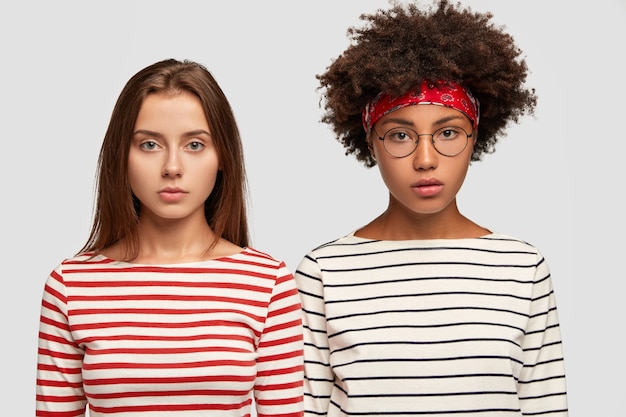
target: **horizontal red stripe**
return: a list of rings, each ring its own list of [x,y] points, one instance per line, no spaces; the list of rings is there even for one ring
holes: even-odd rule
[[[157,287],[180,288],[217,288],[250,291],[260,293],[270,293],[272,288],[246,284],[242,284],[231,282],[207,282],[169,281],[142,281],[138,280],[128,281],[106,280],[108,281],[71,281],[66,283],[67,288],[113,288],[136,287]],[[113,269],[106,271],[111,272],[118,271]]]
[[[263,347],[264,348],[270,347],[273,346],[280,346],[284,344],[302,341],[304,339],[303,338],[302,334],[298,334],[293,336],[285,338],[277,339],[275,340],[265,341],[259,344],[259,348]]]
[[[253,338],[244,335],[224,334],[204,334],[192,335],[172,336],[150,335],[132,335],[126,334],[124,335],[114,335],[108,336],[100,335],[76,340],[76,343],[80,345],[90,343],[96,340],[101,341],[107,340],[112,341],[122,341],[126,340],[143,341],[189,341],[212,340],[212,341],[221,340],[230,341],[230,340],[247,342],[253,344]]]
[[[264,331],[264,333],[269,333],[286,329],[295,328],[299,327],[301,324],[301,319],[300,317],[296,319],[288,322],[287,322],[276,324],[277,325],[267,327]]]
[[[65,316],[65,314],[57,305],[53,304],[44,298],[43,300],[42,298],[42,307],[61,314]]]
[[[82,382],[75,382],[63,381],[51,380],[37,379],[37,386],[48,387],[54,387],[71,388],[75,389],[78,388],[82,388]]]
[[[184,329],[204,327],[221,327],[242,328],[246,329],[249,327],[243,323],[221,320],[207,320],[203,321],[174,323],[152,322],[133,322],[129,321],[125,322],[111,322],[93,323],[77,324],[72,326],[73,329],[80,330],[100,329],[122,327],[151,328],[174,329]]]
[[[102,407],[90,405],[90,409],[95,412],[106,413],[122,413],[126,412],[131,413],[154,411],[167,411],[171,412],[176,411],[200,411],[204,410],[211,411],[221,410],[223,411],[244,408],[251,404],[251,400],[247,400],[241,403],[229,404],[164,404],[140,406],[108,407]]]
[[[62,403],[66,403],[79,401],[83,401],[86,399],[82,396],[75,396],[77,395],[69,396],[61,396],[41,395],[36,396],[37,401],[47,402]]]
[[[295,350],[297,351],[292,351],[284,353],[273,355],[264,356],[257,359],[257,362],[266,362],[277,361],[286,359],[295,358],[301,356],[302,356],[302,350]]]
[[[293,288],[293,289],[276,294],[272,299],[271,302],[275,302],[279,300],[294,296],[298,296],[298,292],[297,288]]]
[[[267,406],[275,406],[282,405],[295,404],[299,403],[303,401],[303,396],[298,396],[296,397],[276,399],[265,399],[257,398],[256,401],[258,405]]]
[[[249,391],[233,390],[182,390],[178,391],[170,390],[165,390],[163,391],[151,391],[129,392],[101,393],[103,394],[90,394],[89,398],[98,399],[107,399],[130,398],[153,397],[175,396],[179,397],[184,396],[245,396]]]
[[[256,385],[255,388],[260,391],[273,391],[286,390],[290,389],[299,388],[303,386],[303,380],[298,380],[300,381],[296,381],[289,383],[278,384],[260,385]]]
[[[127,294],[125,295],[72,295],[69,301],[87,301],[94,302],[117,301],[183,301],[212,302],[227,302],[234,303],[238,305],[243,305],[259,307],[265,307],[267,302],[248,299],[210,296],[183,295],[161,294],[137,294],[133,295]]]
[[[297,372],[302,372],[305,366],[301,365],[285,368],[273,368],[268,370],[262,371],[257,372],[257,376],[262,377],[272,376],[279,375],[284,375]]]
[[[41,355],[55,358],[64,359],[77,360],[81,360],[83,356],[78,354],[71,354],[62,352],[58,352],[47,349],[41,348],[38,349],[38,354]]]
[[[59,372],[64,374],[65,375],[80,375],[82,371],[80,367],[73,368],[65,367],[61,367],[53,365],[42,364],[38,364],[37,369],[41,371]]]
[[[287,274],[277,277],[276,281],[276,285],[278,285],[294,280],[294,279],[293,275],[289,273],[290,274]]]
[[[130,348],[108,349],[89,349],[89,355],[96,355],[121,354],[128,354],[163,355],[172,354],[195,353],[224,352],[234,352],[239,353],[244,352],[248,352],[247,350],[239,348],[223,347],[200,347],[178,348],[167,348],[162,347],[158,348]]]
[[[37,409],[36,412],[36,417],[69,417],[84,416],[85,411],[83,409],[67,411],[51,411],[41,410]]]
[[[63,322],[59,322],[45,316],[41,316],[40,319],[41,324],[46,324],[60,329],[69,332],[69,326],[67,323]]]
[[[298,412],[287,413],[283,413],[273,414],[260,413],[256,416],[258,417],[300,417],[304,416],[303,411],[296,411]]]
[[[123,273],[148,273],[171,274],[206,274],[215,275],[228,274],[238,276],[252,277],[275,280],[275,275],[261,273],[249,270],[218,268],[177,267],[147,266],[133,266],[131,267],[117,268],[113,267],[99,268],[91,268],[93,267],[70,269],[63,269],[63,274],[81,274],[104,273],[110,274]],[[68,287],[72,284],[67,283]]]
[[[277,309],[269,312],[268,314],[268,318],[273,317],[279,316],[285,314],[295,311],[299,311],[301,310],[301,306],[299,302],[290,305],[283,308]]]
[[[89,379],[84,379],[84,385],[94,386],[101,385],[137,384],[182,384],[186,383],[229,382],[250,382],[255,379],[255,375],[222,375],[183,377],[179,376],[158,378],[111,378]]]
[[[108,369],[176,369],[199,368],[225,366],[254,366],[256,362],[253,360],[246,361],[228,360],[214,360],[210,361],[185,362],[173,363],[142,363],[120,362],[110,362],[99,364],[89,364],[85,363],[82,368],[85,370]]]
[[[260,322],[264,321],[264,317],[259,316],[240,309],[169,309],[147,308],[121,308],[111,307],[112,308],[77,309],[70,311],[70,317],[85,315],[106,314],[129,314],[152,315],[180,315],[203,314],[214,314],[227,313],[240,314]]]
[[[65,345],[76,346],[69,341],[62,337],[45,333],[43,332],[39,332],[39,339],[57,343],[60,344]]]

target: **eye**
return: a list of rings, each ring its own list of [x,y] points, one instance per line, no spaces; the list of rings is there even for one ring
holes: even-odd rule
[[[194,141],[192,142],[185,146],[190,150],[196,152],[202,150],[205,146],[202,142],[196,141]]]
[[[438,130],[433,135],[435,140],[447,141],[459,138],[462,134],[466,134],[462,128],[456,127],[445,127]]]
[[[150,151],[155,150],[157,149],[158,145],[156,142],[152,141],[144,141],[146,142],[142,142],[139,146],[142,150]]]
[[[408,142],[412,142],[415,140],[416,134],[408,130],[404,129],[396,128],[397,129],[392,129],[387,132],[384,137],[385,140],[389,140],[395,142],[401,143]]]

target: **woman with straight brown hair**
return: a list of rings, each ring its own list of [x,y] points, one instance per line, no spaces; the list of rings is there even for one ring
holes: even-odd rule
[[[36,416],[84,416],[87,405],[91,416],[172,416],[248,416],[256,403],[256,415],[302,416],[302,334],[299,299],[293,276],[283,262],[250,247],[246,211],[246,182],[241,141],[234,114],[222,90],[207,69],[196,62],[169,59],[150,65],[133,76],[123,89],[114,108],[99,156],[95,215],[90,237],[76,256],[65,260],[48,276],[43,295],[39,340]]]

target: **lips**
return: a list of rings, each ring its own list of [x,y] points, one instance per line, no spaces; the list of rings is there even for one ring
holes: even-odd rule
[[[419,181],[411,186],[414,191],[419,195],[425,197],[431,197],[436,195],[440,193],[443,188],[443,183],[436,179],[424,179]]]
[[[182,200],[186,196],[187,192],[179,188],[173,187],[166,187],[158,192],[161,199],[166,202],[176,202]]]

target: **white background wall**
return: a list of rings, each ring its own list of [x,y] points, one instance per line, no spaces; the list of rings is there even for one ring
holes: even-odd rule
[[[74,254],[85,242],[90,227],[96,158],[115,100],[127,79],[142,67],[164,58],[193,59],[206,65],[220,83],[231,102],[242,130],[251,192],[254,246],[286,261],[293,271],[307,250],[357,228],[384,210],[387,195],[376,169],[368,170],[345,154],[328,127],[320,123],[316,77],[347,45],[346,28],[359,23],[359,14],[387,6],[386,0],[230,1],[124,1],[98,2],[25,0],[0,5],[0,139],[0,232],[4,287],[1,304],[3,376],[0,383],[0,415],[33,416],[39,304],[45,277],[63,258]],[[490,229],[523,238],[538,247],[547,258],[553,274],[564,340],[571,416],[623,416],[624,338],[623,334],[624,234],[625,83],[626,0],[527,0],[523,1],[461,0],[477,11],[493,11],[495,22],[506,26],[524,51],[531,71],[529,85],[536,87],[539,99],[536,115],[511,128],[496,153],[473,165],[458,201],[462,212]]]

